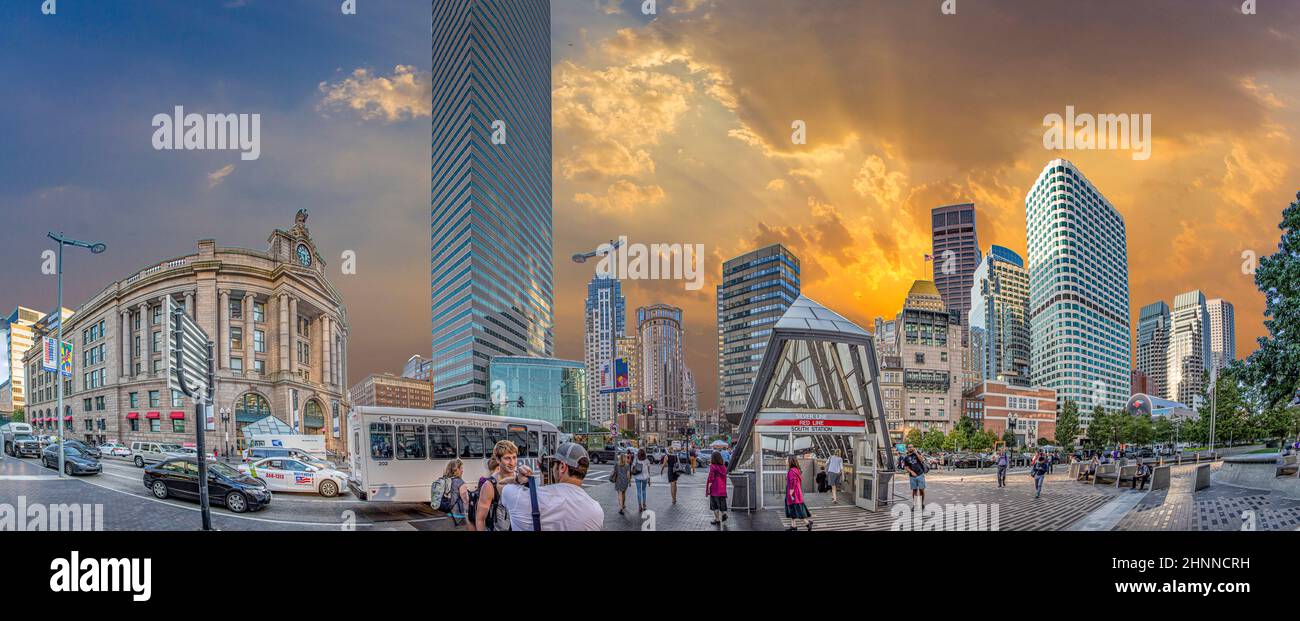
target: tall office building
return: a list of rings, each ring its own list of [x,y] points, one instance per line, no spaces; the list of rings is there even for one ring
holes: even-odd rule
[[[1026,196],[1027,243],[1030,284],[1030,365],[1033,385],[1055,390],[1058,402],[1073,400],[1079,405],[1081,427],[1089,425],[1094,405],[1113,412],[1125,407],[1130,386],[1131,347],[1126,226],[1122,216],[1081,172],[1067,159],[1050,160]]]
[[[1166,391],[1166,375],[1170,317],[1169,306],[1161,300],[1141,307],[1137,328],[1136,369],[1144,374],[1151,395],[1161,398],[1168,398]]]
[[[585,303],[584,326],[584,360],[586,368],[589,419],[592,424],[605,426],[614,421],[619,395],[615,393],[601,394],[601,382],[605,366],[617,358],[617,340],[625,335],[626,301],[621,292],[621,281],[615,278],[597,275],[590,281]]]
[[[780,244],[773,244],[741,255],[725,262],[722,271],[722,281],[717,288],[718,372],[718,403],[721,416],[740,416],[746,406],[754,379],[762,359],[774,324],[800,295],[800,265],[797,257]]]
[[[1170,332],[1167,354],[1166,381],[1166,398],[1199,409],[1206,386],[1206,375],[1211,358],[1209,318],[1204,295],[1198,289],[1176,296],[1170,318]]]
[[[45,313],[25,307],[19,306],[6,316],[0,316],[0,411],[7,414],[26,407],[26,397],[25,393],[26,377],[23,357],[35,343],[33,327],[45,317]],[[70,318],[74,311],[64,308],[63,315],[65,319]]]
[[[1235,337],[1235,317],[1232,303],[1221,298],[1217,298],[1206,301],[1210,325],[1209,329],[1212,361],[1213,368],[1221,371],[1236,360]]]
[[[662,304],[637,308],[638,336],[640,347],[641,394],[646,408],[646,416],[641,426],[645,438],[652,441],[662,441],[676,434],[676,430],[687,425],[685,393],[685,370],[683,346],[682,309]]]
[[[432,3],[431,297],[433,378],[437,408],[487,412],[489,360],[495,355],[551,356],[553,347],[550,6],[548,0],[441,0]]]
[[[1009,248],[993,245],[974,273],[970,295],[971,305],[968,320],[972,366],[978,378],[1005,382],[1014,386],[1029,386],[1030,337],[1028,319],[1029,286],[1028,273],[1020,256]]]
[[[981,260],[975,220],[975,207],[973,203],[966,203],[932,208],[932,237],[933,281],[938,290],[947,309],[954,314],[958,323],[966,328],[971,301],[970,297],[974,273]]]

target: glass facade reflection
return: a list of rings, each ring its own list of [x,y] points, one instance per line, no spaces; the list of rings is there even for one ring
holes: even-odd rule
[[[492,412],[498,415],[549,421],[565,433],[586,433],[588,429],[587,377],[584,362],[547,358],[498,356],[491,359],[490,368]]]

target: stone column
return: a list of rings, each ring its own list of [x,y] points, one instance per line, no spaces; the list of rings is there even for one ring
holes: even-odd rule
[[[298,308],[297,299],[293,297],[288,297],[289,329],[289,353],[290,359],[289,370],[296,380],[298,376],[298,359],[296,355],[298,345],[297,344]]]
[[[195,294],[193,291],[188,291],[184,294],[186,311],[191,319],[196,319]]]
[[[122,365],[122,369],[119,377],[123,379],[129,377],[133,374],[132,356],[132,345],[130,319],[131,312],[128,309],[121,311],[121,327],[119,333],[120,360]]]
[[[147,377],[152,376],[151,356],[152,356],[151,344],[152,330],[150,324],[149,306],[147,301],[140,304],[138,312],[141,327],[138,332],[140,337],[141,343],[139,358],[141,373]]]
[[[278,296],[277,307],[277,311],[279,315],[279,327],[277,331],[279,346],[279,357],[278,371],[289,371],[291,355],[290,346],[289,309],[288,296],[282,293]]]
[[[220,365],[221,370],[230,370],[230,330],[231,324],[229,299],[230,291],[222,288],[219,292],[219,302],[217,314],[219,337],[217,341],[217,349],[219,353]]]
[[[332,345],[330,322],[328,316],[322,314],[319,320],[318,332],[320,333],[320,383],[328,387],[333,385],[332,377],[331,358],[331,353],[330,349]]]
[[[244,375],[251,378],[255,373],[255,361],[254,338],[255,324],[253,314],[253,308],[255,297],[252,292],[246,291],[244,296],[242,305],[244,316],[244,338],[245,350]]]

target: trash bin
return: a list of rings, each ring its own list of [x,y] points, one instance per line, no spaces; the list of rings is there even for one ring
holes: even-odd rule
[[[736,510],[743,509],[750,513],[758,509],[758,500],[756,490],[755,472],[751,470],[735,471],[729,475],[732,495],[729,505],[729,509]]]

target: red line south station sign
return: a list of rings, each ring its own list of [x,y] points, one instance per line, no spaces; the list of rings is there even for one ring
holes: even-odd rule
[[[856,420],[846,419],[811,419],[784,419],[759,421],[757,426],[765,430],[776,428],[788,429],[793,432],[807,432],[812,431],[829,432],[834,431],[851,432],[865,427],[865,421],[860,419]]]

